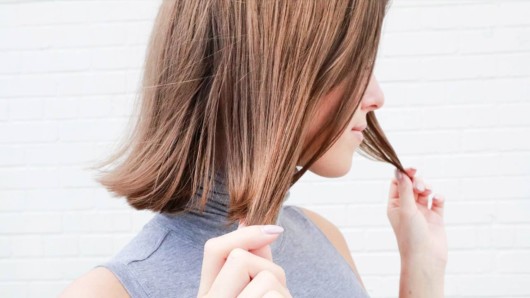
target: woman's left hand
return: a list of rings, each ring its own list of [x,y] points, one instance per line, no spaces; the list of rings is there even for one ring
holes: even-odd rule
[[[415,260],[426,260],[433,261],[432,265],[437,267],[444,268],[447,261],[448,248],[443,216],[444,210],[444,197],[436,194],[433,200],[431,209],[428,208],[428,198],[432,191],[429,184],[425,183],[421,177],[415,177],[416,169],[412,168],[406,168],[407,175],[403,174],[402,180],[393,179],[390,188],[387,215],[390,221],[398,242],[399,249],[402,260],[408,261]]]

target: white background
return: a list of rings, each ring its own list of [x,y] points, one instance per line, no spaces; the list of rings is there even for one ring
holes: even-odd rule
[[[112,197],[94,181],[94,173],[84,169],[106,155],[124,133],[138,86],[148,36],[160,1],[0,1],[0,297],[54,297],[70,282],[97,264],[108,259],[127,243],[153,214],[128,208],[124,199]],[[386,20],[375,72],[386,95],[385,106],[376,114],[405,166],[414,166],[435,191],[446,196],[446,225],[449,243],[449,258],[445,287],[446,297],[530,297],[530,45],[530,1],[412,1],[394,0]],[[320,213],[339,226],[347,240],[359,272],[372,297],[398,297],[400,262],[394,235],[386,216],[388,188],[393,172],[391,165],[367,160],[356,154],[351,172],[347,176],[335,179],[322,179],[310,173],[294,186],[287,204],[304,206]]]

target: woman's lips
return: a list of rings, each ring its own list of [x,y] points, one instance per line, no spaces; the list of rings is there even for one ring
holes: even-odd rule
[[[367,125],[368,124],[363,123],[355,126],[351,129],[352,134],[361,142],[364,140],[363,130],[366,129]]]
[[[362,131],[367,128],[367,124],[359,124],[352,128],[352,130]]]
[[[357,138],[362,142],[364,140],[364,136],[362,131],[358,130],[356,130],[352,129],[351,131],[353,135]]]

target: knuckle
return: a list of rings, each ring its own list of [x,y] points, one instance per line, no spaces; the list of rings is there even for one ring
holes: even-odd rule
[[[278,281],[276,277],[271,271],[267,270],[261,270],[256,276],[257,279],[258,277],[263,284],[264,282],[267,287],[272,287],[276,285],[277,285]]]
[[[236,248],[232,249],[227,257],[226,263],[231,267],[235,268],[237,271],[241,271],[246,269],[244,268],[248,266],[249,258],[247,254],[249,253],[245,250],[240,248]]]
[[[214,252],[218,246],[217,243],[218,242],[217,237],[214,237],[207,240],[204,245],[204,254],[208,254]]]
[[[283,282],[281,283],[286,284],[286,274],[284,269],[280,266],[276,264],[275,264],[277,268],[278,276],[279,274],[280,282]]]
[[[239,260],[245,257],[246,257],[246,255],[247,251],[243,249],[238,247],[231,250],[228,256],[228,258],[236,260]]]
[[[268,291],[263,298],[284,298],[285,296],[278,291],[276,290],[270,290],[272,291]]]
[[[441,194],[437,194],[439,193],[433,195],[433,199],[438,201],[439,202],[443,202],[445,198],[445,196]]]

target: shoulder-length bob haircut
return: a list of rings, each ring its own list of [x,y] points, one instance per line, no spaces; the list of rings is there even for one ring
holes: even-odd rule
[[[223,171],[230,200],[228,225],[242,219],[247,225],[275,223],[287,191],[308,169],[314,162],[334,144],[353,116],[366,89],[373,70],[388,0],[164,0],[159,9],[148,45],[139,102],[135,107],[135,124],[116,152],[93,168],[99,169],[118,162],[116,166],[99,176],[96,180],[118,197],[124,196],[132,207],[160,212],[177,213],[205,206],[209,191],[214,189],[213,180],[217,171]],[[368,128],[364,131],[365,139],[360,146],[364,156],[376,161],[388,162],[405,171],[379,125],[373,111],[367,115]],[[324,96],[341,83],[345,83],[345,90],[334,113],[311,139],[304,141],[308,128]],[[195,206],[188,204],[199,187],[205,190]],[[298,169],[302,155],[307,161]]]

